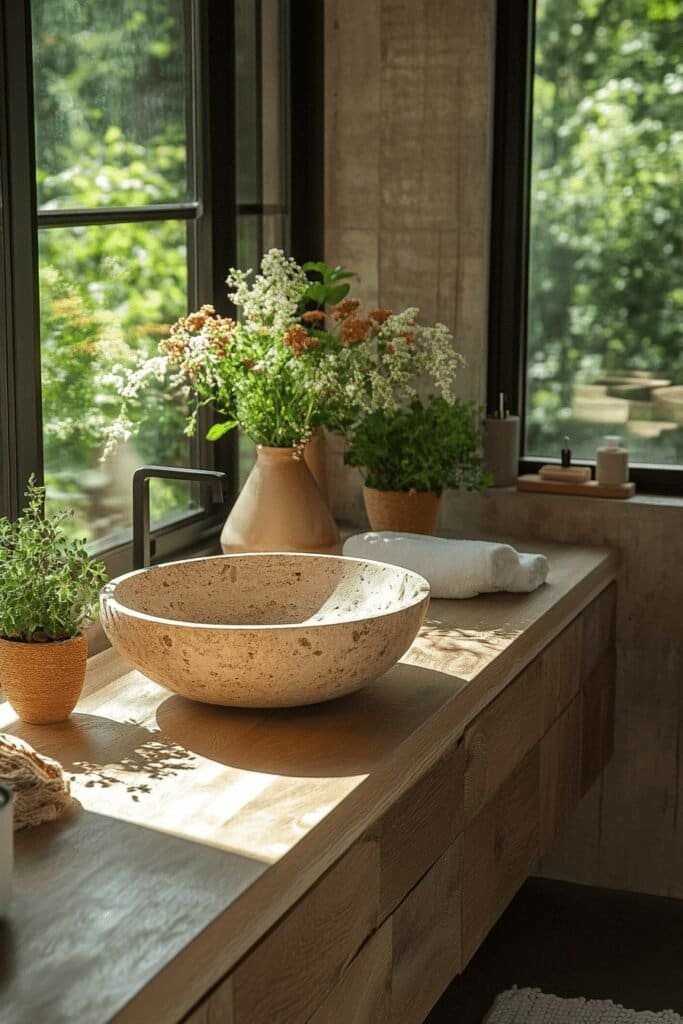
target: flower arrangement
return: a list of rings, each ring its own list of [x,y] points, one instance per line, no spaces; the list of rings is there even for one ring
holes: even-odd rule
[[[332,351],[327,350],[321,360],[316,386],[318,393],[324,397],[328,421],[325,425],[349,437],[353,435],[353,424],[372,411],[394,412],[409,405],[420,388],[429,385],[449,403],[454,401],[454,385],[457,373],[465,360],[454,348],[452,335],[442,323],[429,327],[418,323],[418,308],[410,308],[396,314],[386,309],[376,309],[362,314],[358,300],[347,298],[331,309],[331,318],[336,322],[333,332],[339,342]]]
[[[358,301],[346,298],[331,311],[338,324],[339,348],[322,359],[316,387],[325,398],[327,425],[341,432],[347,442],[346,463],[364,470],[367,487],[390,491],[431,491],[439,494],[447,487],[479,488],[487,482],[480,455],[481,437],[476,404],[461,402],[454,393],[457,373],[466,363],[455,349],[452,334],[444,324],[425,326],[418,322],[419,309],[409,308],[397,315],[383,308],[362,314]]]
[[[299,264],[274,248],[264,255],[259,273],[232,269],[227,278],[228,294],[239,312],[238,321],[220,315],[209,304],[177,321],[159,345],[158,354],[130,373],[122,389],[125,406],[109,433],[113,443],[130,435],[134,426],[130,413],[150,380],[163,381],[193,404],[187,423],[187,434],[196,431],[198,409],[209,404],[219,417],[206,436],[213,441],[238,425],[258,446],[292,448],[299,454],[317,426],[340,432],[348,444],[347,463],[364,468],[369,479],[385,489],[437,491],[449,486],[479,487],[486,482],[478,452],[481,441],[475,405],[457,401],[454,382],[465,361],[455,348],[452,334],[444,324],[425,326],[418,321],[419,309],[412,307],[397,313],[379,307],[363,313],[360,302],[349,296],[351,271],[321,263]]]
[[[216,440],[238,425],[259,446],[302,448],[315,427],[326,421],[325,390],[318,385],[318,369],[325,355],[338,347],[337,339],[325,329],[325,312],[310,306],[341,302],[348,292],[352,271],[322,263],[299,265],[280,250],[272,249],[263,257],[260,274],[232,269],[227,279],[230,297],[241,314],[238,322],[218,314],[210,304],[178,320],[171,328],[169,336],[159,343],[159,353],[128,374],[122,389],[124,407],[110,430],[107,454],[122,440],[127,440],[135,429],[134,410],[139,395],[151,381],[167,381],[169,387],[194,402],[185,432],[195,433],[199,408],[210,404],[220,418],[207,433],[208,440]],[[317,274],[311,281],[305,271]]]

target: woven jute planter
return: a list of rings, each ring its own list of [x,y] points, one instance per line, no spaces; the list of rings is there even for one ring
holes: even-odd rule
[[[33,724],[49,724],[66,720],[73,710],[81,694],[84,682],[87,657],[87,639],[84,634],[67,640],[41,643],[28,643],[0,639],[0,684],[9,703],[23,721]]]
[[[371,528],[377,531],[391,531],[430,534],[435,530],[440,504],[440,495],[434,492],[404,491],[382,491],[364,486],[363,493],[366,511]]]

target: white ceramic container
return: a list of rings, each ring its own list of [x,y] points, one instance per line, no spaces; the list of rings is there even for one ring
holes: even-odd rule
[[[6,913],[10,898],[13,867],[13,795],[10,790],[0,785],[0,917]]]

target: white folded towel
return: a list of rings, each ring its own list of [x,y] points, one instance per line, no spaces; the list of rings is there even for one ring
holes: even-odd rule
[[[419,573],[430,583],[432,597],[451,599],[469,598],[481,593],[500,591],[530,592],[545,582],[548,572],[548,561],[544,555],[520,553],[507,544],[470,540],[453,540],[416,534],[385,531],[358,534],[348,538],[343,547],[343,555],[369,559],[400,566]]]

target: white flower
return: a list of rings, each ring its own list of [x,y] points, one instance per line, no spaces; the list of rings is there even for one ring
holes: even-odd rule
[[[273,328],[275,332],[283,331],[295,322],[298,307],[303,293],[309,284],[306,275],[294,259],[287,257],[280,249],[270,249],[261,260],[261,274],[256,275],[250,287],[249,280],[254,271],[232,270],[225,283],[233,289],[228,295],[241,312],[245,321]]]

